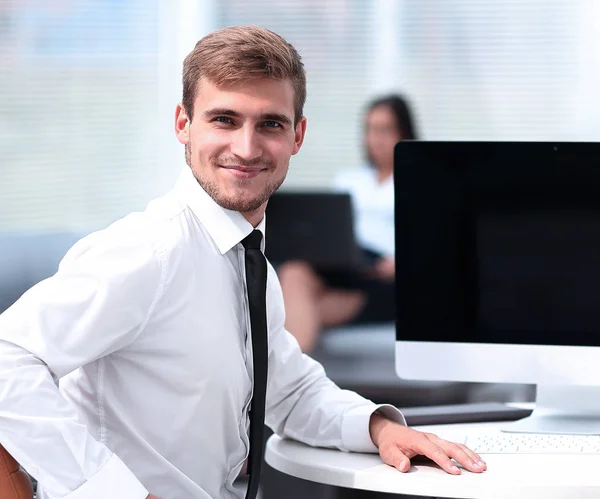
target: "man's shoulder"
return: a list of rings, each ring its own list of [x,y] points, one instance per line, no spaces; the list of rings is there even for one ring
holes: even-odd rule
[[[178,203],[176,199],[165,196],[149,203],[145,210],[141,212],[134,212],[112,223],[105,228],[92,232],[81,239],[70,249],[63,261],[77,259],[90,252],[96,254],[122,252],[143,255],[149,260],[158,259],[163,260],[179,247],[183,233],[180,219],[184,213],[185,207]]]

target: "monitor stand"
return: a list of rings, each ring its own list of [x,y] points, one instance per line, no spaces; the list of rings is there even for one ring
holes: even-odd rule
[[[600,435],[600,386],[558,385],[537,385],[535,408],[531,415],[501,428],[503,432],[518,433],[565,434],[586,435]]]

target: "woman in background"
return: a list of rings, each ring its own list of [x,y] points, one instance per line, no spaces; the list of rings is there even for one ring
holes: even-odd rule
[[[277,268],[284,294],[286,314],[286,327],[297,339],[303,352],[310,352],[314,347],[320,331],[325,328],[352,323],[368,323],[389,322],[395,320],[395,259],[393,158],[394,146],[398,141],[417,139],[409,107],[405,100],[396,94],[374,100],[367,108],[364,129],[364,145],[368,163],[361,168],[337,174],[332,185],[336,191],[349,193],[352,199],[357,241],[371,265],[365,269],[350,269],[346,272],[315,268],[302,261],[285,262]]]

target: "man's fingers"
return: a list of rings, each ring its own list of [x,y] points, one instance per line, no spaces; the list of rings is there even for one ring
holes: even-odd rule
[[[450,457],[470,471],[475,472],[481,472],[485,470],[485,465],[478,455],[463,445],[438,439],[435,443]],[[480,460],[483,464],[478,464]]]
[[[486,470],[487,469],[487,465],[483,459],[476,453],[463,444],[459,443],[455,444],[457,445],[465,451],[473,461],[479,464],[482,470]]]
[[[405,472],[409,471],[410,467],[410,460],[398,447],[394,446],[389,446],[384,449],[380,449],[380,454],[385,463],[394,467],[400,471]]]
[[[482,472],[486,470],[486,465],[479,455],[464,445],[444,440],[433,434],[420,432],[406,427],[398,427],[385,434],[381,433],[379,440],[379,451],[384,462],[395,467],[401,471],[408,471],[410,467],[410,458],[420,455],[430,459],[438,465],[449,474],[457,475],[461,474],[461,470],[457,464],[472,472]]]
[[[414,450],[417,453],[425,456],[432,460],[448,473],[456,475],[461,474],[460,470],[454,463],[443,449],[424,434],[421,435],[423,436],[416,439]],[[442,441],[438,439],[441,443]]]
[[[485,461],[476,453],[463,444],[444,440],[433,434],[426,434],[427,438],[440,447],[446,452],[446,454],[471,471],[478,472],[485,471],[487,468]]]

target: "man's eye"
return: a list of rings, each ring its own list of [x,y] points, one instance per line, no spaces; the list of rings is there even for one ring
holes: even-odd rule
[[[221,117],[217,117],[213,120],[220,123],[230,124],[232,122],[231,118],[222,116]]]
[[[264,125],[268,127],[275,128],[281,127],[281,124],[275,121],[268,121],[264,122]]]

